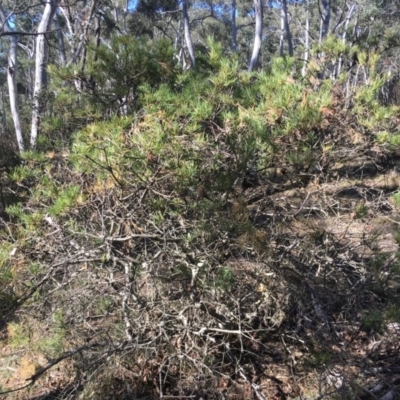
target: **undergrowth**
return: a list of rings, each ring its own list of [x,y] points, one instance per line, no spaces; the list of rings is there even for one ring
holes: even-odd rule
[[[2,310],[8,325],[7,343],[51,362],[66,354],[82,384],[80,398],[88,398],[97,389],[97,398],[122,398],[122,393],[154,396],[216,396],[221,391],[229,398],[246,398],[246,389],[259,397],[269,375],[263,375],[268,363],[280,363],[292,357],[292,374],[324,368],[339,361],[338,345],[361,332],[385,334],[388,322],[398,322],[398,253],[383,251],[375,233],[366,230],[358,243],[350,234],[352,225],[365,223],[381,205],[359,187],[363,197],[353,208],[323,184],[333,182],[344,170],[336,166],[348,159],[348,148],[354,157],[362,144],[371,147],[383,140],[380,131],[392,136],[394,108],[385,108],[375,100],[381,83],[378,77],[370,85],[359,88],[352,96],[354,106],[350,111],[341,100],[345,97],[343,86],[328,80],[316,84],[300,76],[296,60],[281,58],[273,61],[267,70],[250,74],[240,70],[237,61],[222,56],[221,46],[209,41],[210,54],[197,70],[184,73],[165,61],[172,58],[164,42],[145,52],[141,42],[124,37],[111,44],[127,55],[121,65],[100,46],[89,66],[92,86],[87,77],[75,77],[72,71],[52,69],[53,76],[66,80],[80,79],[82,92],[73,91],[74,85],[61,85],[53,107],[60,109],[56,120],[46,120],[40,149],[23,155],[24,162],[9,173],[9,188],[23,200],[5,208],[9,221],[1,226],[0,271]],[[349,125],[359,134],[358,143],[344,128]],[[123,97],[135,99],[128,107],[117,102]],[[373,253],[367,243],[373,236],[377,242]],[[339,224],[347,224],[346,230],[334,231]],[[292,355],[293,347],[298,347],[300,356]],[[109,93],[109,78],[116,89]],[[63,147],[53,148],[55,141]]]

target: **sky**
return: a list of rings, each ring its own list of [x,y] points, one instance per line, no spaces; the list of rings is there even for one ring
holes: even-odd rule
[[[133,11],[137,6],[139,0],[129,0],[128,9],[131,11]]]

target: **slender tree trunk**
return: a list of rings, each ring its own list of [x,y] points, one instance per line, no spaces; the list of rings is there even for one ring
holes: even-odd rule
[[[184,32],[186,45],[188,49],[190,59],[190,63],[192,69],[195,65],[195,56],[190,30],[190,24],[188,12],[188,0],[183,0],[182,4],[182,8],[184,25]]]
[[[306,76],[308,60],[310,56],[310,4],[309,0],[306,0],[306,28],[304,34],[304,54],[303,67],[301,71],[301,76]]]
[[[118,27],[119,23],[118,15],[118,11],[117,7],[114,7],[114,17],[115,23]]]
[[[348,28],[350,22],[353,16],[353,13],[355,9],[355,4],[351,5],[347,14],[344,26],[344,28],[342,36],[342,42],[346,44],[346,40]],[[337,71],[336,76],[337,77],[340,75],[343,62],[343,55],[341,55],[338,61]]]
[[[95,18],[95,41],[96,49],[99,48],[101,41],[101,31],[100,18],[99,16]],[[96,53],[95,56],[94,61],[98,61],[97,60],[98,57]]]
[[[288,44],[288,53],[290,57],[293,57],[294,53],[293,52],[293,42],[289,24],[289,16],[287,6],[287,0],[282,0],[282,5],[284,12],[284,24],[285,32]]]
[[[21,121],[20,116],[18,100],[18,95],[16,81],[17,69],[18,65],[17,62],[17,58],[18,38],[15,36],[10,36],[10,42],[9,59],[7,71],[7,78],[9,89],[9,96],[11,112],[13,119],[15,130],[19,151],[22,152],[24,149],[24,143],[22,133]]]
[[[92,20],[98,1],[99,0],[92,0],[92,4],[90,9],[89,16],[86,21],[86,24],[84,30],[83,39],[81,43],[83,47],[83,51],[81,61],[81,72],[83,72],[84,71],[86,66],[87,46],[89,38],[89,34],[90,24]]]
[[[178,63],[183,65],[182,55],[181,36],[182,20],[180,19],[178,23],[174,40],[174,57],[177,61]]]
[[[29,100],[32,100],[33,98],[34,79],[34,71],[32,67],[29,67],[28,72],[28,79],[29,97],[28,95]],[[30,57],[30,60],[32,60],[32,57]]]
[[[70,57],[67,62],[67,66],[73,64],[77,64],[80,59],[82,71],[84,69],[86,61],[86,46],[88,41],[91,23],[95,11],[98,4],[98,0],[92,0],[91,7],[87,17],[87,9],[84,15],[80,15],[72,16],[70,8],[64,6],[59,8],[66,22],[66,25],[68,29],[68,35],[65,36],[70,46],[72,55]],[[75,26],[80,26],[81,29],[75,30]],[[84,7],[86,7],[86,2],[85,0]],[[76,21],[78,18],[79,24]],[[75,24],[74,26],[74,20],[75,19]],[[77,75],[78,71],[76,71]]]
[[[10,107],[13,120],[18,147],[21,153],[24,149],[24,143],[22,133],[20,113],[19,111],[18,96],[16,81],[16,78],[18,70],[18,61],[17,57],[18,45],[18,37],[11,34],[10,39],[10,45],[8,57],[7,78],[8,87],[9,93]],[[8,21],[3,9],[0,4],[0,21],[3,26],[3,29],[7,32],[13,32],[9,25]]]
[[[72,50],[73,48],[74,50],[75,32],[71,19],[72,19],[68,8],[67,10],[67,7],[60,7],[59,10],[63,16],[64,17],[69,34],[66,37],[67,40]]]
[[[5,129],[7,125],[7,118],[6,114],[4,98],[4,94],[3,87],[1,87],[1,98],[2,116],[2,124],[4,128]]]
[[[57,35],[58,45],[60,62],[61,66],[65,66],[66,64],[66,57],[64,41],[64,35],[60,27],[59,17],[57,13],[56,13],[54,21],[55,21],[55,25],[57,30],[58,28]]]
[[[45,34],[49,29],[53,17],[56,11],[58,0],[48,0],[46,1],[42,17],[38,27],[38,32],[39,34],[36,38],[35,70],[35,79],[33,95],[32,120],[30,144],[33,149],[36,145],[40,122],[40,112],[39,108],[40,104],[40,96],[47,79],[48,48]]]
[[[320,27],[319,44],[321,45],[323,41],[326,37],[328,35],[330,22],[330,11],[331,0],[318,0],[318,4],[321,21],[320,19]],[[326,65],[323,65],[322,70],[317,73],[318,79],[324,79],[326,72]],[[318,54],[321,61],[324,56],[324,52]],[[322,4],[322,10],[320,9]]]
[[[253,50],[250,62],[248,68],[249,72],[257,68],[259,64],[259,59],[260,59],[262,39],[263,23],[263,5],[262,0],[254,0],[255,18],[255,34],[254,41]]]
[[[292,37],[289,25],[288,16],[287,5],[287,1],[285,0],[281,0],[281,13],[280,11],[281,19],[281,24],[280,47],[280,56],[283,57],[284,55],[284,43],[285,35],[288,43],[288,53],[291,58],[293,55],[293,46]]]
[[[237,34],[236,15],[237,9],[236,0],[232,0],[232,10],[231,21],[232,41],[232,51],[235,52],[237,51]]]
[[[320,8],[321,20],[320,35],[319,39],[319,43],[321,44],[323,40],[327,35],[329,31],[330,20],[331,12],[331,0],[320,0],[320,6],[322,3],[322,11]]]
[[[309,40],[310,18],[309,17],[309,0],[306,0],[305,6],[306,8],[306,12],[305,33],[305,43],[304,58],[303,63],[302,74],[303,78],[306,75],[308,62],[309,58],[310,45]]]
[[[284,55],[284,44],[285,26],[285,21],[283,5],[281,5],[280,16],[280,34],[279,53],[280,57],[283,57]]]
[[[129,0],[126,0],[124,9],[123,18],[123,30],[125,34],[127,33],[126,18],[127,14],[128,16],[129,8]]]

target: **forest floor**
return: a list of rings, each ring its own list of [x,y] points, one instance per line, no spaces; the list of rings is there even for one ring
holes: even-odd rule
[[[354,143],[347,148],[338,150],[328,171],[306,185],[268,196],[269,200],[262,205],[256,203],[251,206],[252,212],[290,220],[285,233],[291,233],[293,240],[289,245],[291,256],[304,261],[307,257],[304,253],[305,242],[314,247],[314,260],[303,264],[321,263],[314,271],[316,279],[320,273],[325,276],[327,286],[334,285],[336,289],[327,291],[325,298],[321,286],[318,295],[304,293],[301,297],[309,298],[309,307],[304,307],[298,317],[298,324],[294,331],[281,333],[270,346],[279,354],[287,354],[283,361],[270,360],[260,386],[266,388],[263,392],[267,399],[295,398],[300,399],[378,399],[387,400],[400,398],[400,321],[399,317],[400,283],[398,277],[392,280],[389,271],[398,261],[400,222],[399,210],[391,197],[398,189],[400,181],[400,154],[360,143]],[[387,307],[379,290],[384,290],[394,301],[390,322],[384,318]],[[379,289],[367,282],[368,270],[376,275],[378,281],[384,283],[385,289]],[[339,305],[347,295],[348,315]],[[350,285],[345,291],[340,279],[348,280]]]
[[[272,252],[264,249],[266,269],[262,278],[255,274],[263,260],[254,260],[250,255],[230,257],[225,263],[241,280],[242,284],[258,285],[256,290],[266,304],[273,301],[276,306],[268,321],[277,328],[264,336],[252,333],[253,352],[262,354],[262,363],[251,356],[242,359],[233,383],[222,374],[213,394],[183,395],[174,398],[223,399],[368,399],[392,400],[400,398],[400,263],[399,256],[400,232],[400,212],[393,198],[400,185],[400,153],[368,143],[355,136],[345,139],[343,145],[320,158],[321,170],[290,179],[282,170],[272,171],[267,180],[241,194],[240,204],[244,205],[251,221],[259,230],[267,226],[271,235],[266,242]],[[81,398],[76,390],[76,380],[72,380],[73,360],[66,359],[37,381],[33,388],[8,394],[5,398],[38,400]],[[47,362],[7,344],[7,331],[3,325],[1,334],[0,365],[0,380],[2,388],[11,389],[25,384],[38,368],[45,366]],[[126,387],[124,382],[133,372],[122,365],[113,372],[121,377],[114,388],[115,393]],[[131,399],[172,398],[171,396],[132,395]],[[295,300],[288,305],[287,296]],[[23,353],[22,362],[17,351]]]

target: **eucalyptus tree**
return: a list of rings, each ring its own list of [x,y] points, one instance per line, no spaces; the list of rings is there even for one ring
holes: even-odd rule
[[[348,35],[349,24],[353,17],[356,11],[356,3],[355,5],[354,3],[347,6],[347,13],[345,19],[342,23],[343,27],[340,37],[342,41],[343,44],[346,44],[347,35]],[[340,75],[343,63],[343,54],[341,54],[337,62],[337,64],[335,74],[335,78]]]
[[[320,25],[320,29],[319,42],[321,43],[326,36],[328,35],[329,31],[330,22],[331,16],[331,0],[317,0],[319,1],[318,5],[321,19]]]
[[[231,25],[232,45],[232,51],[235,52],[236,52],[237,48],[237,29],[236,20],[237,8],[237,4],[236,0],[232,0],[231,9]]]
[[[92,0],[88,2],[81,3],[77,2],[72,5],[61,3],[58,9],[60,19],[63,25],[63,31],[66,31],[64,37],[68,46],[67,52],[67,60],[66,65],[78,65],[84,69],[86,58],[86,48],[89,42],[89,40],[93,19],[99,9],[99,0]]]
[[[280,2],[281,14],[281,25],[280,48],[280,56],[284,56],[284,40],[285,36],[288,43],[288,53],[291,58],[294,55],[293,50],[293,43],[292,36],[289,24],[289,20],[287,0],[281,0]]]
[[[0,3],[0,20],[2,27],[2,31],[9,34],[10,45],[9,48],[8,56],[7,79],[9,95],[10,107],[14,125],[16,138],[20,153],[24,150],[24,142],[22,132],[21,120],[18,101],[17,81],[16,79],[18,72],[18,36],[14,34],[9,22],[11,16],[6,14]]]
[[[41,20],[38,26],[36,41],[35,68],[35,79],[33,95],[32,110],[32,120],[30,142],[31,147],[34,148],[36,145],[39,127],[40,125],[40,95],[43,89],[47,84],[48,47],[46,36],[51,25],[52,20],[56,12],[58,0],[48,0],[45,4]]]
[[[261,51],[262,42],[263,22],[263,0],[254,0],[255,27],[254,38],[253,50],[249,65],[247,70],[251,71],[255,69],[259,66],[259,62]]]
[[[188,9],[188,0],[183,0],[182,3],[182,12],[184,28],[184,35],[187,48],[189,54],[190,62],[190,67],[194,69],[195,63],[195,54],[191,36],[190,23]]]
[[[57,38],[59,54],[60,65],[65,67],[66,63],[66,51],[64,41],[64,34],[61,28],[60,22],[60,18],[57,12],[54,19],[55,26],[57,31]]]
[[[307,71],[307,65],[309,60],[310,50],[310,13],[309,8],[310,6],[309,1],[311,0],[305,0],[305,17],[304,38],[304,54],[302,72],[302,76],[305,76]]]

